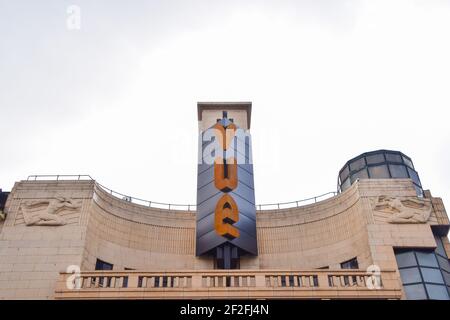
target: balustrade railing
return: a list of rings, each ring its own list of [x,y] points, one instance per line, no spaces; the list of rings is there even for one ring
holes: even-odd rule
[[[78,275],[69,273],[61,273],[56,287],[55,298],[59,299],[120,298],[190,298],[233,297],[266,298],[276,297],[329,299],[334,298],[368,298],[401,299],[400,283],[394,270],[381,271],[378,276],[362,270],[291,270],[287,271],[255,270],[194,270],[192,271],[156,272],[136,271],[100,271],[82,272]]]
[[[117,192],[97,182],[95,182],[98,187],[115,197],[124,201],[148,207],[161,209],[187,211],[196,211],[196,205],[192,204],[181,204],[165,203],[146,200],[134,197]],[[313,203],[324,200],[337,195],[337,192],[330,192],[320,195],[295,201],[278,203],[264,204],[256,204],[256,210],[260,211],[263,210],[275,210],[293,208]],[[27,181],[71,181],[90,180],[95,181],[91,176],[87,175],[32,175],[27,178]]]

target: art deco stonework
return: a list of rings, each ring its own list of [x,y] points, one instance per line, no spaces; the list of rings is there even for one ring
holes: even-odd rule
[[[74,177],[65,181],[56,176],[50,180],[31,179],[15,183],[2,210],[5,216],[0,222],[0,298],[5,299],[83,299],[122,298],[126,299],[197,298],[222,298],[227,297],[250,298],[337,299],[448,299],[450,245],[447,237],[449,222],[441,199],[433,197],[428,190],[418,192],[418,183],[411,178],[356,178],[335,196],[306,205],[271,209],[255,207],[257,254],[239,254],[237,263],[232,264],[234,269],[222,269],[220,250],[204,255],[196,255],[198,217],[194,206],[179,210],[175,208],[156,208],[154,204],[139,204],[130,197],[119,197],[93,180]],[[206,130],[222,117],[224,110],[239,128],[250,128],[249,103],[223,104],[199,104],[200,130]],[[386,154],[397,154],[382,150],[387,168],[395,165]],[[358,169],[372,171],[369,159],[365,156],[366,165]],[[357,173],[349,169],[348,180]],[[225,220],[239,228],[235,221]]]

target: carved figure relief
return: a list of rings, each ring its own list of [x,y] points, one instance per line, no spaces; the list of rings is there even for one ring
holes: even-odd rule
[[[431,202],[429,199],[411,198],[401,198],[386,196],[379,196],[373,208],[373,210],[385,213],[392,214],[392,215],[387,222],[397,224],[408,223],[426,223],[430,217],[432,208]]]
[[[72,199],[63,197],[58,197],[54,199],[50,199],[31,201],[27,201],[21,204],[21,208],[26,226],[58,226],[65,225],[66,221],[63,217],[59,215],[63,210],[77,211],[82,205]]]

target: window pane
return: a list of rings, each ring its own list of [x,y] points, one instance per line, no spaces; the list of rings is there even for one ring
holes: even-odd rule
[[[345,166],[342,171],[340,175],[341,182],[345,180],[348,176],[349,171],[348,166]]]
[[[356,173],[351,175],[351,177],[352,183],[358,179],[367,179],[368,177],[367,170],[365,169],[362,170]]]
[[[95,270],[112,270],[113,268],[113,264],[108,263],[99,259],[97,259],[96,263]]]
[[[444,280],[449,287],[450,285],[450,273],[446,272],[447,271],[442,271],[444,279]]]
[[[414,168],[412,163],[408,158],[404,157],[403,158],[404,163],[408,165],[409,167]]]
[[[442,285],[438,285],[426,284],[427,291],[430,299],[443,300],[450,300],[447,289],[446,287]]]
[[[379,166],[369,167],[369,173],[371,178],[381,179],[386,178],[390,178],[388,170],[386,165],[381,165],[383,166]]]
[[[350,183],[350,179],[346,179],[345,181],[341,186],[341,190],[344,191],[349,188],[351,184]]]
[[[404,286],[404,289],[407,299],[414,300],[423,299],[427,299],[427,298],[423,284],[415,284],[417,285],[412,285]]]
[[[437,253],[442,256],[446,257],[446,253],[443,245],[442,240],[439,236],[435,236],[435,240],[437,244],[436,253]]]
[[[408,171],[411,178],[414,182],[420,186],[421,186],[421,184],[417,173],[413,170],[409,168],[408,167]]]
[[[342,263],[341,264],[341,268],[344,269],[358,269],[358,265],[357,258],[352,258],[354,259],[351,259]]]
[[[446,270],[444,271],[450,272],[450,263],[448,259],[440,256],[438,254],[437,258],[441,269]]]
[[[438,267],[438,265],[434,252],[428,252],[416,251],[417,258],[419,262],[419,265],[423,266]]]
[[[398,270],[400,271],[401,279],[403,284],[408,284],[413,283],[422,282],[422,279],[420,275],[419,269],[417,267],[411,268],[410,268]]]
[[[422,188],[421,188],[416,185],[414,185],[416,192],[417,196],[419,197],[423,197],[423,192]]]
[[[396,154],[387,153],[385,156],[386,156],[386,160],[392,162],[397,162],[401,163],[402,161],[402,159],[400,155]]]
[[[353,161],[355,162],[350,163],[350,170],[352,171],[356,171],[362,169],[364,166],[365,168],[365,162],[364,158],[360,158],[360,159]]]
[[[439,269],[427,268],[421,268],[422,275],[424,280],[424,282],[428,282],[444,284],[444,281],[440,270]]]
[[[406,252],[396,253],[396,257],[397,263],[399,268],[412,266],[416,266],[417,264],[413,251],[408,251]]]
[[[374,164],[381,163],[385,162],[384,155],[385,154],[376,154],[365,157],[368,164]]]
[[[390,173],[391,171],[392,178],[409,178],[408,175],[407,171],[405,166],[401,165],[389,165]]]

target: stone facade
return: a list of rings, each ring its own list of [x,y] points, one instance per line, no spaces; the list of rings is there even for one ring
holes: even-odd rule
[[[78,181],[80,182],[50,182],[16,183],[9,197],[5,208],[6,218],[4,222],[0,222],[0,298],[51,298],[54,294],[54,282],[60,271],[65,271],[68,265],[81,265],[85,244],[87,220],[89,215],[93,192],[94,182]],[[34,225],[26,226],[23,210],[24,204],[31,201],[44,201],[53,200],[61,196],[75,200],[79,202],[78,210],[67,210],[63,208],[56,214],[65,220],[66,224],[47,226]],[[36,214],[46,214],[47,205],[43,204],[41,210],[36,210]]]
[[[80,266],[82,272],[94,271],[97,259],[113,264],[113,272],[123,272],[127,269],[149,272],[180,272],[207,273],[213,271],[213,259],[206,257],[195,257],[195,211],[184,211],[160,209],[138,205],[111,195],[94,181],[22,181],[16,183],[5,206],[6,218],[0,225],[0,297],[4,299],[39,298],[54,299],[57,281],[70,265]],[[412,183],[409,179],[388,179],[383,180],[361,180],[353,184],[351,188],[336,196],[310,205],[286,209],[257,211],[258,257],[241,257],[240,269],[248,272],[310,270],[327,267],[331,271],[341,271],[340,263],[356,257],[361,271],[365,271],[370,265],[377,265],[382,270],[394,270],[396,275],[390,281],[394,288],[402,288],[393,248],[433,248],[437,246],[431,227],[448,225],[445,210],[439,198],[424,199],[433,203],[428,221],[421,223],[414,222],[397,224],[388,221],[392,213],[374,210],[380,196],[403,199],[418,199]],[[60,198],[68,199],[78,205],[75,209],[62,206],[54,214],[64,220],[64,224],[50,225],[29,225],[25,223],[23,208],[31,203],[39,203],[31,215],[46,217],[51,201]],[[450,256],[450,249],[447,238],[443,236],[446,252]],[[162,290],[158,297],[162,298],[166,295]],[[302,291],[303,297],[309,295]]]

